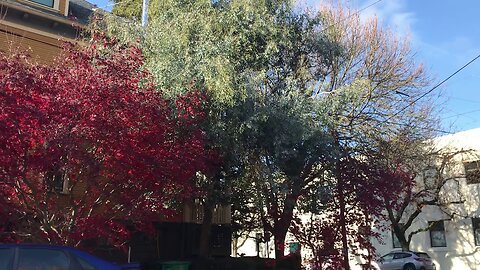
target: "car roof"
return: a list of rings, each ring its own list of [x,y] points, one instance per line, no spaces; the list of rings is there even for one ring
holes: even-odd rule
[[[419,251],[409,251],[411,250],[407,251],[396,250],[392,251],[384,255],[392,254],[405,253],[413,254],[414,255],[423,254],[428,255],[428,253]]]
[[[18,247],[31,248],[52,249],[67,250],[77,255],[80,255],[83,259],[88,258],[88,259],[90,263],[94,262],[96,267],[111,267],[116,265],[100,258],[94,256],[86,252],[84,252],[75,248],[67,246],[55,245],[48,244],[26,243],[19,243],[17,244],[0,244],[0,248],[14,248]],[[105,268],[108,269],[113,269],[111,268]]]
[[[47,244],[28,243],[17,243],[15,244],[0,244],[0,248],[6,248],[19,247],[46,248],[65,249],[75,249],[73,248],[68,246],[64,246]]]

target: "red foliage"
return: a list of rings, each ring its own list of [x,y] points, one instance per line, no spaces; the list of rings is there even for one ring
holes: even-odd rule
[[[349,254],[362,257],[365,262],[371,261],[375,251],[371,241],[375,238],[379,240],[380,232],[385,229],[385,206],[386,202],[392,203],[392,207],[399,207],[393,203],[407,191],[411,189],[413,177],[402,170],[400,166],[394,170],[389,170],[365,161],[353,159],[345,159],[339,163],[337,179],[331,179],[334,187],[327,202],[324,207],[321,215],[313,215],[307,220],[296,217],[290,230],[291,232],[301,244],[312,252],[306,263],[314,270],[326,269],[330,267],[334,269],[343,269],[342,242],[342,221],[340,209],[341,205],[340,199],[343,198],[345,207],[344,221],[346,230]]]
[[[84,239],[103,237],[113,244],[118,245],[128,238],[127,220],[137,224],[139,228],[146,230],[151,229],[151,222],[175,213],[175,203],[195,193],[192,179],[198,171],[206,170],[210,154],[204,149],[204,135],[197,125],[203,116],[202,107],[204,97],[199,93],[192,93],[171,104],[156,90],[148,73],[142,68],[143,58],[141,51],[134,47],[123,48],[114,42],[96,34],[90,46],[79,49],[71,45],[65,47],[66,57],[53,66],[42,66],[28,63],[28,59],[22,56],[8,57],[2,54],[0,62],[0,194],[0,218],[7,217],[14,228],[4,228],[3,238],[77,245]],[[69,189],[62,193],[51,189],[55,181],[63,177],[67,179]]]

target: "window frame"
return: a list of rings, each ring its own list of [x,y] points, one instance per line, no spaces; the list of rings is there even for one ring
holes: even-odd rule
[[[446,231],[445,228],[444,220],[440,220],[436,221],[429,221],[428,224],[429,228],[430,244],[431,247],[447,247]],[[442,244],[437,244],[435,241],[435,246],[433,239],[434,239],[432,234],[436,232],[438,232],[442,233],[444,243]],[[437,223],[435,224],[431,225],[433,224],[431,223]]]
[[[34,3],[34,4],[42,6],[42,7],[55,8],[55,5],[57,0],[51,0],[52,4],[50,5],[42,3],[40,2],[43,0],[26,0],[33,3]]]

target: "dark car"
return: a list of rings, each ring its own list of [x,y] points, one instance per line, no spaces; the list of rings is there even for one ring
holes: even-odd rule
[[[108,262],[87,253],[71,247],[36,244],[0,244],[0,270],[122,270],[123,268],[116,264]]]
[[[436,266],[435,265],[428,254],[423,252],[401,251],[395,251],[387,254],[383,256],[378,260],[372,264],[376,270],[435,270]]]

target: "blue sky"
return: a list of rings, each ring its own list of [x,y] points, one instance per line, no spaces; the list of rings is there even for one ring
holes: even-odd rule
[[[361,16],[377,16],[381,22],[402,36],[410,37],[417,62],[424,64],[435,84],[444,79],[475,57],[480,53],[480,29],[479,25],[480,17],[480,0],[462,0],[458,1],[446,0],[442,1],[434,0],[383,0],[361,12]],[[480,127],[480,96],[479,92],[480,80],[480,58],[466,68],[433,92],[441,95],[438,106],[443,108],[440,114],[444,130],[460,131]],[[352,0],[347,2],[354,8],[362,9],[377,0]],[[321,1],[308,0],[307,4],[311,6],[318,6]]]
[[[480,1],[476,0],[461,0],[457,1],[449,0],[382,0],[361,12],[362,17],[377,16],[384,25],[389,27],[399,35],[410,37],[417,62],[424,64],[434,82],[439,82],[447,77],[480,53]],[[480,128],[480,96],[479,92],[480,80],[480,58],[433,92],[440,95],[437,107],[442,108],[440,116],[444,130],[453,131],[458,131],[476,128]],[[343,0],[346,4],[357,9],[361,9],[379,0]],[[94,4],[107,10],[111,8],[107,0],[89,0]],[[302,4],[314,8],[319,6],[322,1],[318,0],[301,0]]]

